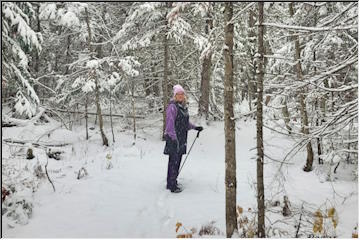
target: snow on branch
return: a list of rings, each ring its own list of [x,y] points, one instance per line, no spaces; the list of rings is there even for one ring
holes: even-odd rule
[[[338,66],[333,67],[329,70],[325,72],[319,74],[315,76],[311,77],[307,79],[305,77],[304,81],[304,85],[310,84],[314,84],[313,83],[323,79],[343,69],[357,62],[358,60],[357,56],[354,56],[350,58],[343,63],[338,65]],[[356,86],[349,86],[343,87],[339,89],[325,88],[321,87],[325,90],[330,91],[347,91],[356,87],[357,87],[357,83]]]
[[[33,47],[33,46],[40,51],[41,49],[41,44],[40,42],[41,38],[41,34],[39,33],[35,33],[35,31],[30,27],[28,18],[18,6],[14,3],[9,2],[6,2],[2,3],[2,14],[9,22],[11,27],[12,26],[17,26],[16,30],[20,37],[28,46]]]
[[[125,49],[123,46],[123,50],[131,49],[132,46],[136,46],[136,43],[129,44],[131,42],[138,42],[135,40],[139,39],[145,41],[140,37],[134,37],[128,40],[131,32],[137,32],[136,36],[141,34],[137,28],[137,26],[141,25],[144,27],[152,25],[155,22],[161,19],[162,17],[161,7],[163,3],[159,2],[145,2],[140,4],[134,3],[132,7],[129,12],[128,17],[126,17],[125,21],[121,28],[110,41],[114,43],[119,41],[123,42],[127,40],[127,46]],[[144,45],[148,45],[148,44],[146,39],[146,44]],[[154,34],[154,32],[150,37]],[[141,43],[138,44],[141,45]]]
[[[341,26],[333,27],[308,27],[304,26],[288,25],[273,23],[263,23],[264,27],[265,26],[280,28],[287,29],[291,31],[313,32],[331,31],[342,30],[356,29],[359,27],[356,25]],[[254,25],[258,26],[258,23]]]
[[[172,4],[176,7],[173,7],[167,15],[166,18],[167,18],[170,25],[172,24],[175,19],[179,16],[180,11],[182,11],[184,10],[186,6],[190,4],[189,2],[180,2]]]
[[[255,3],[256,2],[252,2],[250,3],[239,11],[237,13],[228,23],[228,24],[230,23],[234,24],[239,17],[240,15],[241,17],[243,13],[252,7]]]
[[[336,20],[346,12],[353,7],[354,7],[358,4],[356,3],[352,3],[350,4],[342,11],[329,20],[321,24],[320,27],[324,27],[328,25]]]
[[[176,41],[178,43],[182,43],[182,37],[185,36],[190,36],[191,29],[191,25],[182,18],[178,16],[177,18],[176,16],[176,20],[172,20],[170,26],[169,32],[167,33],[169,37],[173,37]]]
[[[210,2],[200,2],[196,3],[197,2],[193,3],[193,11],[195,15],[199,14],[202,17],[206,17],[209,11],[212,11],[212,6]]]
[[[127,56],[119,60],[119,62],[118,67],[128,75],[134,77],[139,75],[139,71],[134,68],[140,66],[140,64],[135,58],[131,56]]]
[[[33,99],[36,104],[39,104],[39,99],[35,91],[31,85],[29,84],[28,80],[24,78],[19,69],[12,63],[11,62],[11,66],[16,76],[20,81],[23,87],[25,88],[28,95],[31,99]]]
[[[12,118],[6,115],[3,115],[2,120],[3,123],[7,123],[12,125],[21,126],[26,126],[30,124],[33,124],[40,119],[41,116],[45,113],[45,109],[40,107],[39,106],[39,111],[33,118],[26,120],[14,118]]]

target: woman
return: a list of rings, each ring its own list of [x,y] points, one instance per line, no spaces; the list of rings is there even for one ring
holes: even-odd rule
[[[173,88],[173,98],[170,102],[167,108],[166,113],[166,124],[165,135],[166,143],[164,151],[164,154],[169,155],[168,169],[167,180],[167,188],[172,192],[177,193],[183,190],[178,186],[177,181],[177,177],[179,173],[179,169],[181,161],[182,155],[186,153],[187,138],[187,134],[188,130],[193,129],[198,131],[202,131],[203,127],[199,126],[197,127],[190,123],[188,110],[186,104],[185,92],[181,85],[175,85]]]

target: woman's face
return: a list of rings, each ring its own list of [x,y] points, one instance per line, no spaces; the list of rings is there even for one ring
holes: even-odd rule
[[[180,103],[184,102],[185,97],[184,93],[177,93],[175,96],[175,101],[178,102],[182,102]]]

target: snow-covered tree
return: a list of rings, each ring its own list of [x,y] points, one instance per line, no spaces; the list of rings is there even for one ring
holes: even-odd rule
[[[14,101],[14,116],[22,118],[30,118],[36,114],[40,102],[38,96],[33,87],[32,75],[29,69],[29,63],[32,59],[30,53],[32,50],[41,51],[42,36],[40,32],[35,32],[30,26],[31,17],[32,19],[35,15],[34,6],[32,3],[22,2],[3,2],[2,5],[2,82],[3,95],[4,93],[4,89],[8,89],[11,93],[12,101]]]

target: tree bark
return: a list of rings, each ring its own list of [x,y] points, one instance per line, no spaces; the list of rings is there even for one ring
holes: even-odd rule
[[[103,120],[101,111],[99,91],[99,85],[95,70],[92,70],[90,74],[91,74],[95,81],[95,98],[97,109],[97,114],[99,118],[99,124],[103,145],[108,146],[108,140],[104,132],[103,127]],[[88,43],[90,54],[90,58],[93,59],[93,49],[91,43],[92,35],[90,25],[90,19],[88,11],[87,7],[86,9],[85,7],[86,19],[88,34]]]
[[[324,122],[325,117],[327,109],[326,104],[327,99],[328,101],[328,94],[329,93],[325,92],[321,99],[320,107],[322,111],[322,117],[321,121]],[[327,77],[323,82],[324,83],[324,87],[326,88],[330,88],[329,82]]]
[[[225,2],[225,47],[224,51],[225,67],[224,94],[224,98],[225,142],[225,176],[226,198],[226,236],[231,238],[236,230],[237,233],[236,199],[236,166],[235,143],[235,124],[233,108],[233,97],[234,93],[233,86],[233,47],[234,27],[233,23],[228,22],[233,18],[233,7],[232,2]]]
[[[132,103],[133,119],[133,137],[134,137],[133,141],[133,145],[135,145],[136,139],[136,118],[135,103],[134,92],[135,90],[134,81],[132,81],[131,89],[131,93],[132,99],[131,98]]]
[[[247,71],[248,79],[247,87],[248,93],[247,91],[249,107],[249,111],[252,111],[252,101],[254,98],[256,86],[256,78],[255,80],[256,74],[256,66],[254,63],[254,59],[256,44],[255,40],[256,38],[256,34],[254,29],[255,25],[256,18],[254,11],[250,9],[248,23],[248,31],[247,35],[248,39],[247,53],[250,57],[250,61],[248,61]]]
[[[286,128],[287,128],[289,134],[291,134],[292,129],[290,125],[290,114],[288,110],[287,103],[287,99],[286,101],[287,96],[284,96],[284,98],[282,104],[283,104],[282,111],[283,116]]]
[[[39,73],[40,60],[39,53],[38,49],[35,49],[34,52],[34,70],[36,74],[37,77]],[[40,11],[40,3],[36,3],[36,30],[39,34],[41,32],[40,17],[39,19]],[[39,95],[39,87],[36,83],[33,87],[34,87],[34,91]],[[40,97],[40,101],[41,103],[41,99]],[[44,93],[43,95],[45,95]]]
[[[100,101],[99,90],[98,80],[96,76],[94,76],[95,80],[95,86],[96,98],[97,114],[99,117],[99,125],[102,138],[103,142],[103,145],[108,146],[108,140],[104,132],[103,127],[103,119],[101,111]],[[94,75],[96,74],[95,72]]]
[[[162,139],[164,142],[165,138],[166,116],[166,109],[168,102],[168,64],[169,56],[168,41],[167,37],[168,27],[169,29],[167,19],[165,14],[165,30],[163,34],[163,38],[164,56],[164,69],[162,85],[163,97],[163,126]]]
[[[112,99],[111,88],[109,91],[110,103],[110,107],[109,105],[110,109],[110,121],[112,134],[113,142],[114,144],[115,140],[113,126],[112,106]]]
[[[263,9],[264,5],[263,1],[258,3],[259,11],[259,16],[258,23],[259,21],[258,32],[258,57],[259,55],[258,63],[257,86],[257,119],[256,123],[257,131],[257,193],[258,215],[258,229],[257,233],[259,238],[265,238],[265,222],[264,185],[263,169],[264,161],[263,131],[263,90],[264,68],[264,52],[265,54],[264,45],[264,26],[262,25],[264,16]]]
[[[151,80],[149,78],[145,78],[144,81],[145,95],[146,97],[150,96],[151,92],[151,88],[150,87],[152,84]]]
[[[319,164],[323,164],[323,160],[321,156],[322,154],[322,139],[319,137],[316,138],[317,144],[317,148],[318,162]],[[321,99],[316,99],[315,106],[315,108],[317,113],[316,126],[320,126],[322,125],[321,116],[321,109],[319,109],[319,105],[318,102],[319,100],[321,104],[322,99],[320,98]],[[316,52],[314,49],[313,56],[313,60],[315,63],[316,59]],[[316,66],[314,69],[314,74],[316,74]]]
[[[206,119],[208,119],[209,109],[209,103],[210,81],[211,74],[212,56],[212,50],[210,49],[208,53],[205,54],[202,65],[201,78],[201,93],[199,101],[199,115],[202,116],[204,115]],[[213,27],[212,13],[208,9],[207,16],[205,30],[205,32],[208,36],[208,40],[211,41],[211,37],[210,34]]]
[[[318,101],[322,102],[322,98],[318,99],[320,100],[316,99],[315,108],[317,113],[316,126],[321,126],[322,124],[321,117],[322,119],[321,109],[319,109],[319,106]],[[318,161],[319,164],[323,164],[323,160],[321,156],[322,154],[322,138],[318,137],[317,139]],[[314,27],[316,27],[317,23],[317,12],[315,12],[314,19]],[[313,61],[315,64],[316,58],[316,49],[314,49],[313,52]],[[316,75],[317,71],[316,65],[314,65],[314,76]]]
[[[153,84],[153,88],[152,89],[155,96],[160,96],[160,83],[161,82],[157,81],[158,74],[156,73],[156,69],[155,67],[156,63],[153,63],[151,69],[153,78],[155,79]]]
[[[36,11],[37,25],[37,32],[40,33],[41,31],[41,24],[39,14],[40,16],[40,3],[35,4],[37,5]],[[35,72],[38,73],[39,71],[40,62],[39,53],[37,49],[35,51]]]
[[[70,57],[70,51],[71,39],[71,35],[68,35],[67,38],[66,56],[66,60],[69,64],[71,62]],[[65,73],[64,73],[65,75],[69,74],[69,70],[70,68],[71,67],[67,66],[65,68]]]
[[[85,119],[86,135],[86,140],[90,139],[89,138],[88,131],[88,97],[86,92],[85,108]]]
[[[306,106],[305,97],[304,95],[305,89],[302,89],[298,92],[299,96],[300,108],[302,127],[302,133],[308,136],[309,134],[309,126],[307,113]],[[296,74],[298,81],[302,81],[303,76],[302,75],[301,59],[300,54],[300,52],[301,54],[299,37],[297,36],[292,38],[295,42],[295,61],[297,62],[295,67],[296,71]],[[306,165],[305,165],[303,170],[307,172],[311,171],[312,170],[313,160],[313,151],[311,141],[307,144],[307,156]],[[291,17],[294,15],[293,2],[289,4],[289,9]]]
[[[110,104],[109,102],[110,107],[109,111],[110,119],[111,130],[113,143],[115,143],[115,138],[114,133],[113,122],[112,105],[112,90],[110,86],[109,92]],[[106,23],[106,14],[107,12],[106,5],[107,4],[103,3],[102,14],[102,18],[105,25]],[[99,58],[100,56],[101,58],[103,53],[102,49],[102,45],[98,45],[97,49]],[[103,36],[101,36],[99,40],[99,42],[103,41],[105,40]]]

